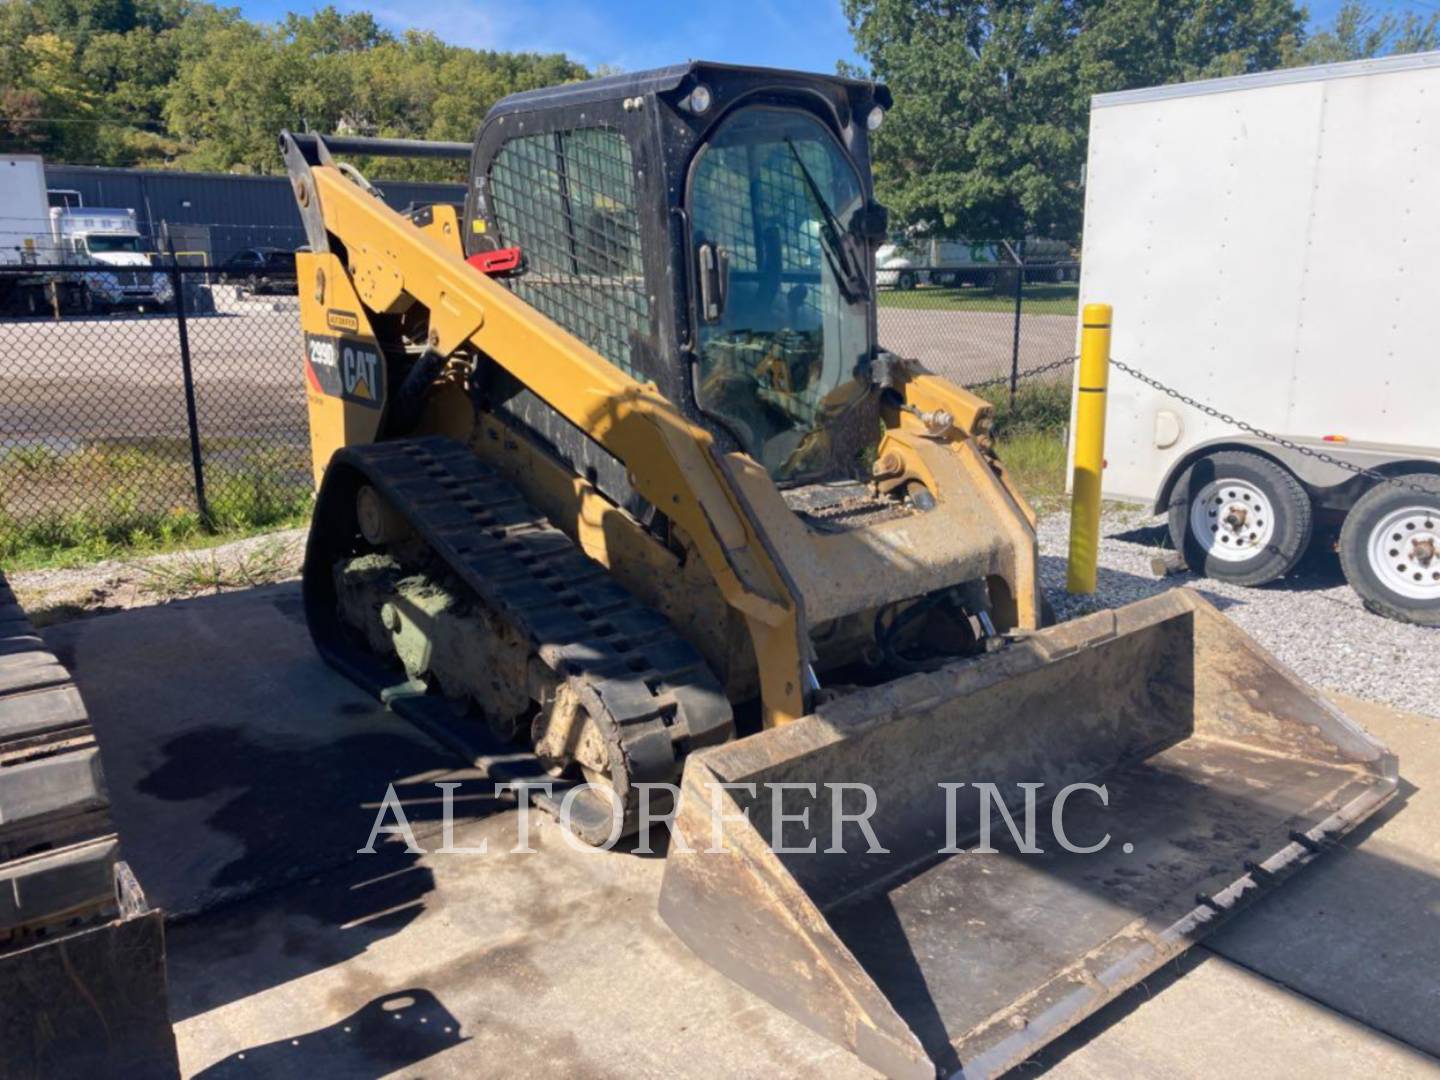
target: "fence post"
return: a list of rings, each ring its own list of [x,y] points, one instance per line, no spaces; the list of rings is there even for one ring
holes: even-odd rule
[[[173,242],[167,238],[170,259],[169,272],[172,286],[179,339],[181,364],[197,509],[203,524],[209,528],[211,519],[206,496],[192,366],[189,345],[183,282],[175,254]]]
[[[1016,246],[1017,270],[1014,294],[1014,318],[1012,348],[1012,361],[1009,391],[1010,407],[1014,409],[1018,387],[1019,371],[1019,355],[1024,277],[1024,239],[1023,234]]]

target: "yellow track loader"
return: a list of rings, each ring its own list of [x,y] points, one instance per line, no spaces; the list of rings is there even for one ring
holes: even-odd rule
[[[559,785],[543,798],[583,840],[604,845],[667,809],[674,813],[659,910],[688,945],[735,980],[891,1076],[994,1075],[1021,1061],[1316,855],[1395,793],[1395,759],[1193,594],[1181,591],[1045,629],[1033,515],[991,447],[985,401],[877,345],[874,253],[888,225],[871,187],[868,141],[891,101],[884,86],[833,77],[696,63],[513,95],[492,108],[472,145],[282,135],[282,145],[311,248],[297,260],[317,498],[303,577],[307,619],[323,656],[401,713],[463,749],[477,732],[518,744],[511,755],[473,755],[496,772],[523,758]],[[395,212],[341,154],[458,156],[470,161],[465,203]]]

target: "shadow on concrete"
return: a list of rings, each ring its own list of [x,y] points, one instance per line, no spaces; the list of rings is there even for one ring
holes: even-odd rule
[[[213,726],[187,731],[161,744],[162,761],[135,786],[138,793],[176,804],[200,803],[210,808],[202,818],[209,831],[232,842],[216,848],[233,854],[205,874],[206,881],[173,879],[174,853],[164,841],[164,821],[155,820],[136,832],[136,842],[125,839],[128,858],[153,899],[172,913],[191,912],[252,894],[353,860],[369,834],[388,787],[392,782],[412,825],[441,819],[440,793],[426,774],[453,763],[444,752],[405,734],[358,733],[300,747],[236,726]],[[471,798],[457,806],[466,818],[485,815],[502,805],[493,799],[481,805]],[[412,782],[396,778],[422,776]],[[180,886],[191,894],[177,895]]]
[[[464,764],[400,718],[388,712],[320,661],[298,616],[298,585],[290,584],[229,593],[59,625],[46,630],[47,642],[70,662],[94,722],[121,842],[149,901],[172,917],[191,915],[349,863],[364,844],[391,783],[418,832],[438,832],[442,806],[435,779],[475,779],[451,772]],[[463,791],[455,806],[458,821],[484,817],[499,806],[483,784],[483,795]]]
[[[399,842],[377,845],[376,854],[357,856],[351,863],[325,874],[172,925],[167,932],[170,955],[171,1017],[175,1023],[347,960],[366,951],[374,943],[402,930],[421,914],[435,885],[433,873]]]
[[[429,989],[411,988],[379,996],[349,1016],[325,1028],[240,1051],[195,1074],[194,1080],[230,1080],[234,1078],[278,1077],[375,1078],[409,1068],[438,1053],[469,1040],[460,1034],[460,1023]]]

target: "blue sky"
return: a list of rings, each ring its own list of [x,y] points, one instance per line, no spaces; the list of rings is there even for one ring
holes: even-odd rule
[[[856,60],[839,0],[507,0],[433,0],[426,4],[399,0],[333,0],[338,8],[370,10],[388,29],[425,28],[448,42],[480,48],[566,53],[590,67],[605,63],[626,70],[640,70],[693,58],[830,72],[838,60]],[[239,5],[249,18],[275,21],[291,10],[310,11],[325,4],[280,0],[239,0]],[[1370,0],[1376,9],[1440,11],[1440,0]],[[1342,0],[1311,0],[1312,23],[1326,23]]]
[[[590,67],[608,63],[628,71],[697,59],[832,72],[838,59],[856,60],[839,0],[560,0],[439,0],[426,4],[392,0],[332,0],[341,10],[369,10],[387,29],[423,28],[452,43],[479,48],[565,53]],[[239,0],[239,7],[252,19],[275,20],[291,10],[309,11],[326,4],[283,0]]]

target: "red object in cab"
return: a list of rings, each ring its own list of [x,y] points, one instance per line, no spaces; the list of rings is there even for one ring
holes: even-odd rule
[[[467,263],[484,274],[492,276],[501,276],[517,271],[521,265],[522,255],[520,247],[504,247],[476,253],[467,258]]]

